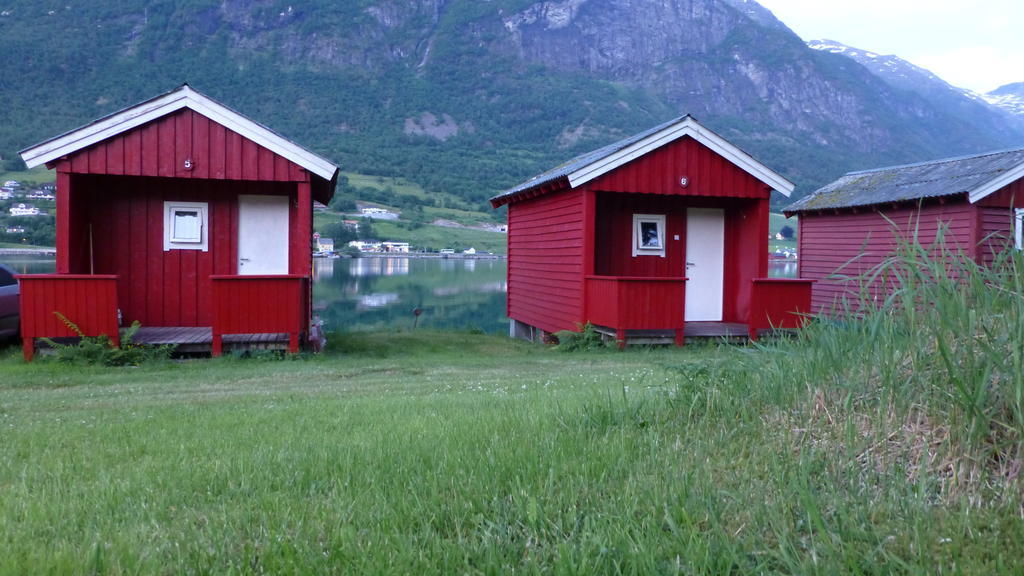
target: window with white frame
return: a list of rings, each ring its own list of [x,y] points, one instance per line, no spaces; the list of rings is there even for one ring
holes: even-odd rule
[[[164,201],[164,251],[177,249],[208,251],[208,204],[201,202],[190,202]]]
[[[665,257],[665,225],[666,219],[665,215],[633,214],[632,256],[656,256]]]
[[[1015,209],[1014,217],[1015,239],[1015,245],[1017,249],[1024,249],[1024,208]]]

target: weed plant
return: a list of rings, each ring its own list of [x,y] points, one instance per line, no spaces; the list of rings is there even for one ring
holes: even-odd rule
[[[604,339],[603,335],[596,331],[590,322],[577,325],[578,331],[565,330],[554,333],[554,341],[557,342],[556,349],[563,352],[589,351],[607,348],[608,346]]]
[[[1024,456],[1024,257],[1011,247],[997,251],[990,266],[981,265],[946,245],[941,232],[934,244],[924,245],[912,238],[900,240],[897,252],[857,281],[857,297],[841,303],[830,320],[813,321],[794,345],[779,343],[758,348],[744,363],[764,388],[789,397],[777,405],[796,404],[798,408],[776,416],[781,427],[796,431],[796,445],[808,450],[845,453],[854,469],[841,470],[866,482],[875,476],[900,475],[938,504],[949,505],[966,502],[973,506],[1020,506],[1022,493],[1021,472]]]
[[[53,351],[53,358],[62,363],[84,365],[119,366],[137,366],[145,362],[151,362],[168,359],[175,348],[173,345],[151,346],[132,343],[134,336],[142,326],[137,320],[121,336],[119,345],[115,346],[108,335],[86,336],[77,325],[59,312],[54,312],[63,323],[78,336],[76,341],[70,344],[56,341],[49,338],[41,338]],[[44,359],[48,356],[43,354]]]

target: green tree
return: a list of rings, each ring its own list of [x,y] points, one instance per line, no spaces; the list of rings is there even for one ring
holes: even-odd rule
[[[347,226],[341,221],[334,221],[323,226],[318,230],[322,237],[333,239],[336,247],[342,246],[353,240],[357,239],[357,233],[351,227]]]
[[[376,232],[373,226],[370,218],[361,218],[357,234],[359,240],[372,240],[376,239]]]

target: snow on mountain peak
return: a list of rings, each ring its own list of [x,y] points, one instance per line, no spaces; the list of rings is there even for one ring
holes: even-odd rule
[[[981,94],[965,89],[952,86],[928,70],[917,66],[894,55],[883,55],[849,46],[833,40],[823,39],[807,41],[807,45],[815,50],[842,55],[859,63],[890,85],[931,97],[968,99],[979,103],[993,106],[1016,115],[1024,116],[1024,83],[1007,85],[987,94]]]
[[[1024,82],[1020,82],[1003,86],[986,94],[980,94],[979,97],[983,99],[991,105],[996,106],[1016,115],[1024,116]]]

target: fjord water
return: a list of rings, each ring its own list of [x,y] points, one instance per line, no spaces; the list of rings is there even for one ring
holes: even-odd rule
[[[415,325],[448,330],[477,330],[487,333],[499,334],[507,332],[506,301],[506,260],[394,258],[316,259],[314,263],[314,310],[324,320],[326,330],[373,330],[411,328]],[[796,260],[770,262],[770,277],[796,277]],[[417,324],[414,313],[415,309],[422,310]]]
[[[55,261],[53,255],[0,255],[0,262],[14,270],[15,274],[50,274],[55,272]]]
[[[471,330],[498,334],[507,332],[507,320],[505,314],[506,288],[506,259],[461,259],[372,257],[349,259],[314,259],[314,313],[319,314],[327,330],[368,330],[411,329],[415,326],[449,330]],[[414,310],[420,310],[418,320]]]

